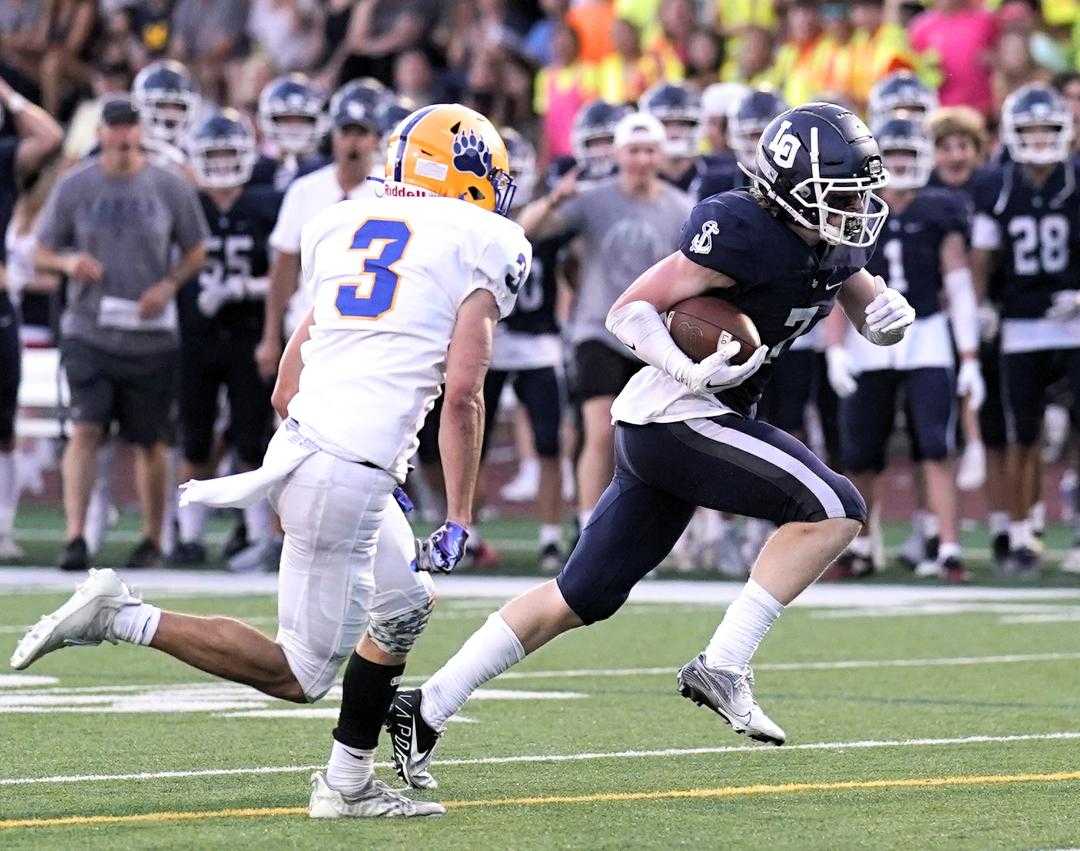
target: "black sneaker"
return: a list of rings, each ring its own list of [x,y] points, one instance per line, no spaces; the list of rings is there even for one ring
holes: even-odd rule
[[[168,561],[171,566],[182,567],[204,565],[207,561],[207,552],[205,547],[202,543],[194,541],[190,542],[184,542],[178,541],[169,556]]]
[[[427,789],[437,788],[438,783],[429,771],[433,753],[441,734],[430,727],[420,713],[422,694],[420,689],[398,690],[392,702],[386,718],[385,727],[391,739],[394,766],[400,778],[414,788]]]
[[[556,543],[549,543],[542,548],[539,555],[539,568],[544,573],[555,573],[561,570],[566,560],[566,558]]]
[[[163,566],[164,558],[159,546],[151,540],[144,538],[140,542],[130,554],[125,564],[127,569],[159,568]]]
[[[225,542],[222,549],[222,560],[226,562],[244,550],[248,548],[251,543],[248,538],[246,525],[244,522],[242,513],[239,513],[238,519],[234,524],[228,538]]]
[[[59,569],[66,571],[86,571],[89,567],[89,556],[87,544],[83,537],[79,536],[68,542],[61,554]]]
[[[868,577],[875,572],[873,561],[870,557],[848,551],[839,556],[835,562],[835,571],[840,579],[858,579]]]
[[[1023,579],[1033,579],[1039,575],[1041,558],[1040,554],[1036,549],[1026,546],[1021,546],[1010,552],[1008,559],[1008,571],[1010,575]]]
[[[965,567],[961,559],[955,556],[950,556],[943,560],[941,566],[941,578],[947,584],[965,584],[971,581],[972,575]]]

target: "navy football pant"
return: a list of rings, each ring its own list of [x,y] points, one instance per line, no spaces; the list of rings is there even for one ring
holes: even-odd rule
[[[518,399],[524,406],[530,420],[537,456],[544,458],[555,458],[559,456],[560,448],[559,432],[563,407],[563,398],[558,377],[553,366],[534,369],[511,371],[490,369],[485,379],[484,391],[485,405],[485,428],[482,457],[486,457],[498,410],[500,397],[505,383],[509,380]]]
[[[1059,381],[1065,381],[1072,396],[1072,411],[1074,424],[1080,423],[1080,348],[1071,348],[1002,354],[1002,380],[1010,442],[1029,447],[1036,443],[1040,437],[1050,386]]]
[[[615,436],[616,466],[614,478],[601,497],[557,581],[566,603],[586,624],[609,617],[625,602],[632,588],[670,552],[698,506],[784,524],[790,522],[814,522],[836,517],[866,522],[866,504],[849,480],[831,470],[797,439],[767,423],[727,414],[713,418],[639,426],[618,423]]]

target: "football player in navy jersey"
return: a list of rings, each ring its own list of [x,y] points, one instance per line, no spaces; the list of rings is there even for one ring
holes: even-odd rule
[[[187,134],[198,117],[202,102],[195,79],[184,64],[176,60],[169,59],[153,62],[142,69],[132,83],[131,97],[138,111],[142,133],[142,145],[150,161],[159,166],[183,169],[185,165],[184,142]]]
[[[973,230],[973,266],[984,286],[996,261],[1001,273],[1001,341],[1003,385],[1010,430],[1010,481],[1012,497],[1008,569],[1024,575],[1037,569],[1041,552],[1028,514],[1039,500],[1040,476],[1039,440],[1049,385],[1064,378],[1072,392],[1074,422],[1080,410],[1080,287],[1075,276],[1080,264],[1080,181],[1077,164],[1070,157],[1073,132],[1072,114],[1057,91],[1043,84],[1029,84],[1013,92],[1003,104],[1001,136],[1012,160],[1000,166],[976,189],[976,213]]]
[[[555,311],[558,286],[556,272],[560,251],[571,240],[567,234],[534,242],[532,271],[519,291],[513,312],[496,327],[490,368],[485,382],[485,453],[498,411],[501,392],[508,381],[528,415],[540,469],[536,511],[541,522],[539,546],[539,567],[546,572],[556,572],[564,562],[561,534],[561,508],[560,427],[564,403],[558,372],[562,363],[562,346]],[[517,210],[529,203],[536,180],[536,154],[530,143],[510,127],[499,130],[509,152],[510,170],[519,188],[513,201]]]
[[[871,89],[868,100],[868,115],[871,126],[875,127],[892,118],[908,118],[918,122],[924,121],[938,106],[937,95],[909,70],[901,70],[893,73],[881,79]]]
[[[320,141],[328,129],[327,117],[324,111],[324,97],[304,74],[296,72],[276,78],[265,85],[260,94],[258,104],[258,126],[263,139],[270,151],[259,156],[252,170],[251,184],[269,187],[282,193],[303,168],[325,164],[316,154]]]
[[[206,263],[199,275],[180,289],[181,373],[180,414],[183,443],[181,480],[213,478],[215,430],[219,417],[219,394],[222,387],[227,390],[229,407],[228,438],[242,471],[259,467],[272,430],[271,387],[259,374],[253,353],[262,335],[268,264],[267,242],[277,216],[280,194],[250,181],[256,154],[255,135],[245,118],[231,108],[201,120],[192,133],[187,147],[199,187],[199,198],[210,229]],[[199,564],[208,558],[202,541],[207,509],[193,504],[179,508],[179,539],[170,559],[177,564]],[[269,507],[265,500],[243,511],[248,536],[251,541],[261,541],[272,533]]]
[[[701,106],[700,97],[694,90],[683,84],[669,83],[659,83],[641,96],[638,103],[639,111],[653,115],[663,125],[667,138],[665,149],[665,160],[660,173],[665,180],[683,191],[688,191],[698,174],[698,147],[701,116]]]
[[[607,618],[622,606],[634,585],[660,562],[681,534],[698,505],[771,521],[780,526],[762,551],[741,594],[729,608],[706,650],[681,669],[677,685],[684,696],[713,710],[736,731],[761,741],[782,745],[786,736],[754,700],[749,662],[774,620],[844,549],[867,520],[865,504],[855,487],[792,437],[752,416],[774,359],[839,303],[859,331],[876,345],[893,345],[901,341],[915,314],[902,295],[865,270],[888,210],[875,192],[888,180],[875,140],[858,116],[835,106],[813,102],[782,114],[767,127],[759,144],[753,190],[729,192],[697,204],[684,228],[681,248],[642,274],[610,310],[607,327],[647,365],[633,377],[612,408],[617,425],[615,474],[560,575],[503,606],[420,690],[398,692],[389,717],[396,766],[406,782],[427,783],[432,751],[447,722],[475,689],[563,632]],[[748,315],[756,325],[763,344],[742,364],[731,363],[741,344],[721,341],[716,353],[695,364],[674,344],[662,315],[684,298],[708,294],[722,298]]]
[[[857,334],[832,333],[828,352],[830,375],[841,398],[839,417],[843,465],[869,503],[886,464],[886,454],[902,395],[914,461],[919,465],[925,484],[927,504],[938,520],[940,543],[935,560],[920,565],[919,575],[940,576],[950,582],[967,581],[959,540],[953,462],[956,395],[966,397],[971,408],[977,411],[986,393],[977,356],[978,339],[975,297],[966,243],[969,226],[968,204],[955,190],[926,187],[933,165],[933,146],[920,124],[909,118],[892,118],[873,130],[891,179],[883,195],[891,214],[867,270],[884,278],[890,287],[904,293],[915,312],[915,319],[902,344],[887,349],[873,346]],[[870,534],[863,533],[840,559],[840,566],[850,575],[864,575],[872,570],[874,543]],[[955,374],[950,324],[961,362]],[[943,301],[948,303],[948,315],[942,310]]]
[[[614,130],[619,121],[632,110],[629,106],[612,104],[602,100],[596,100],[583,105],[575,116],[571,131],[571,141],[574,163],[579,169],[579,178],[586,181],[603,179],[612,175],[616,169],[614,154]]]
[[[699,174],[690,191],[698,200],[720,193],[747,186],[746,171],[753,171],[757,144],[763,129],[778,115],[788,109],[788,105],[776,94],[767,90],[760,89],[748,91],[733,103],[727,119],[727,143],[732,155],[727,158],[703,158]]]

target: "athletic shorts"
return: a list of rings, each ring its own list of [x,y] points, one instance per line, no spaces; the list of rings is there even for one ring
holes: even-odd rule
[[[996,338],[994,342],[980,345],[979,358],[986,389],[986,397],[979,411],[980,432],[984,444],[989,447],[999,449],[1004,448],[1007,443],[1007,426],[1002,391],[1001,354],[999,343],[1000,338]]]
[[[1041,434],[1043,418],[1046,408],[1049,388],[1057,382],[1064,381],[1071,392],[1073,420],[1074,424],[1080,423],[1080,348],[1071,348],[1002,354],[1002,385],[1010,441],[1025,446],[1031,446],[1037,442]]]
[[[556,370],[552,367],[509,372],[490,369],[486,376],[484,389],[485,407],[485,429],[483,451],[486,455],[498,411],[499,401],[505,384],[509,380],[516,396],[525,408],[530,420],[537,456],[545,458],[557,458],[560,451],[560,427],[563,408],[563,398]]]
[[[134,444],[147,447],[167,439],[176,386],[177,352],[173,351],[149,355],[131,356],[119,355],[101,350],[76,339],[65,339],[61,346],[61,357],[70,390],[70,417],[73,422],[98,424],[107,431],[113,422],[117,423],[120,437]]]
[[[625,602],[632,588],[670,552],[698,507],[767,520],[779,526],[791,522],[816,522],[837,517],[866,522],[866,502],[848,479],[830,469],[796,438],[767,423],[727,414],[712,418],[644,425],[617,424],[615,432],[615,477],[601,497],[557,581],[566,603],[586,624],[609,617]]]
[[[260,339],[254,335],[221,335],[186,338],[181,348],[180,377],[180,419],[185,460],[199,465],[210,461],[222,387],[226,390],[229,409],[228,438],[242,464],[252,468],[260,464],[270,438],[273,420],[270,384],[260,376],[253,354]]]
[[[10,443],[14,438],[14,428],[18,405],[18,395],[21,373],[21,352],[18,314],[6,291],[0,289],[0,444]]]
[[[574,395],[579,402],[584,402],[596,397],[615,397],[620,393],[632,377],[645,365],[631,356],[624,356],[602,342],[595,340],[587,340],[577,345],[574,350]]]

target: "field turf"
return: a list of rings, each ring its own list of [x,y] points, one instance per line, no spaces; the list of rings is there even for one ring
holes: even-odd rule
[[[757,660],[758,698],[790,736],[783,749],[752,745],[674,693],[674,672],[707,641],[723,608],[690,602],[630,605],[609,622],[560,638],[468,704],[441,746],[437,796],[451,807],[446,818],[421,821],[312,822],[305,817],[309,774],[326,759],[337,703],[333,696],[312,707],[297,707],[216,682],[150,650],[125,646],[67,649],[44,658],[18,678],[0,668],[0,848],[20,848],[633,848],[1066,847],[1080,845],[1080,634],[1080,593],[1073,589],[958,590],[894,609],[885,587],[871,587],[859,608],[790,608],[768,637]],[[497,604],[497,600],[445,599],[406,671],[415,679],[435,670]],[[233,596],[158,597],[166,608],[240,616],[273,633],[274,598],[253,593]],[[24,625],[62,601],[64,594],[9,588],[0,595],[0,658],[6,659]]]

